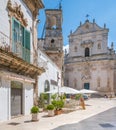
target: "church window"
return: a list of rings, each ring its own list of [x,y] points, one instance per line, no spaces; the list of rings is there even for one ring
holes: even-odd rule
[[[90,55],[89,48],[87,48],[89,47],[85,48],[85,57],[89,57]]]
[[[55,47],[55,43],[54,45],[55,40],[53,38],[51,41],[51,47]]]
[[[77,52],[77,46],[74,47],[74,52]]]
[[[101,45],[102,44],[98,43],[98,49],[101,49]]]
[[[52,38],[51,43],[54,43],[56,41],[53,39]]]

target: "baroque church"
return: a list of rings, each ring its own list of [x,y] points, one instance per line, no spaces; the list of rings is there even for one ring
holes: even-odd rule
[[[111,43],[111,47],[109,49],[108,44],[108,34],[109,30],[104,23],[104,27],[100,27],[95,21],[91,22],[87,19],[84,24],[80,23],[80,25],[75,31],[70,33],[69,38],[69,53],[65,53],[64,62],[64,69],[65,67],[64,74],[64,85],[80,90],[81,89],[89,89],[99,91],[99,93],[103,95],[105,94],[112,95],[116,94],[116,54],[115,52],[113,43]]]

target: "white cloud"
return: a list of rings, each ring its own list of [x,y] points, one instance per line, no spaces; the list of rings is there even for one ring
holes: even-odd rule
[[[64,46],[63,47],[63,48],[64,54],[66,50],[66,53],[69,53],[69,45],[68,44]]]

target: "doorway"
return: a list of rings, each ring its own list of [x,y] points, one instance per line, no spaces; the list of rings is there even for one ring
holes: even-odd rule
[[[11,116],[17,116],[22,114],[22,92],[23,84],[19,82],[15,81],[11,81]]]
[[[89,90],[90,88],[90,83],[84,83],[84,89],[85,89]]]

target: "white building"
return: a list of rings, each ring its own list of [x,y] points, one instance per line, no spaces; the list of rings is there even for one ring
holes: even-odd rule
[[[40,93],[44,93],[44,92],[52,90],[56,88],[61,87],[61,71],[59,67],[49,58],[47,54],[44,53],[46,52],[41,51],[38,47],[38,60],[39,58],[38,63],[38,65],[42,67],[46,70],[44,73],[42,73],[38,80],[38,88],[39,86],[38,91],[40,96]]]
[[[35,105],[38,92],[32,90],[34,85],[34,89],[38,87],[36,80],[40,74],[44,72],[44,68],[37,67],[36,53],[37,49],[37,32],[36,27],[37,21],[36,17],[40,8],[43,8],[43,4],[42,4],[41,0],[35,1],[37,0],[1,0],[0,3],[0,105],[0,121],[2,121],[10,119],[15,116],[21,115],[25,115],[30,114],[30,110],[34,103]]]
[[[111,48],[108,48],[108,32],[109,30],[107,29],[105,23],[103,28],[99,26],[95,23],[94,19],[92,24],[89,20],[86,20],[84,24],[80,24],[80,26],[73,32],[69,35],[69,53],[65,55],[65,76],[64,85],[72,87],[78,89],[84,89],[82,88],[96,90],[100,92],[102,94],[110,94],[114,95],[114,92],[116,95],[116,54],[113,47],[113,43],[111,44]]]

